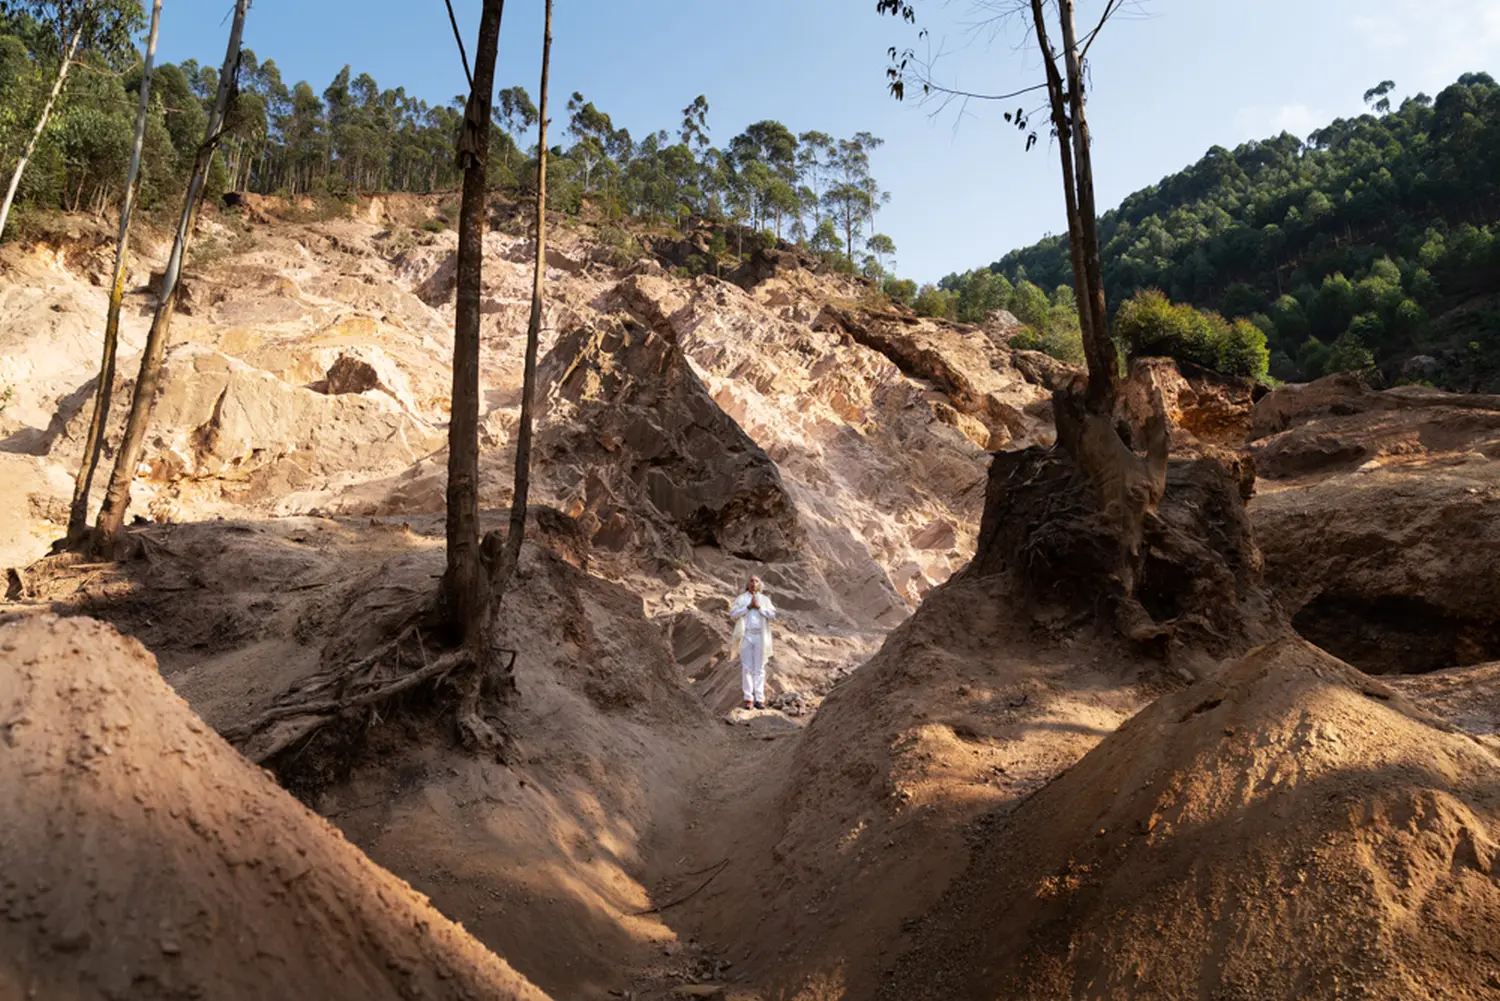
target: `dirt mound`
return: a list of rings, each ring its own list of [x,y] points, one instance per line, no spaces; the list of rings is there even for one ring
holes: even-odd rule
[[[728,769],[711,776],[695,791],[696,823],[686,831],[662,832],[659,897],[672,898],[702,882],[679,874],[729,858],[732,862],[707,889],[674,912],[685,929],[728,954],[770,998],[872,998],[880,972],[901,949],[904,924],[929,908],[968,860],[965,824],[990,809],[1020,801],[1074,761],[1163,688],[1157,670],[1086,634],[1055,640],[1036,633],[1009,577],[963,573],[935,590],[870,661],[831,690],[798,742],[770,734],[765,752],[742,747]]]
[[[1382,678],[1383,682],[1407,696],[1427,710],[1468,732],[1495,752],[1500,755],[1500,663],[1493,662],[1408,676]]]
[[[598,997],[624,985],[643,943],[672,936],[657,918],[634,915],[653,904],[639,880],[643,844],[653,823],[674,828],[693,779],[716,755],[727,728],[710,716],[684,679],[662,621],[648,617],[642,593],[582,571],[566,517],[538,506],[500,622],[498,643],[519,651],[515,667],[519,696],[501,712],[512,756],[507,764],[462,750],[452,730],[451,698],[440,682],[418,688],[377,712],[355,710],[308,738],[303,715],[282,722],[304,733],[291,751],[270,762],[281,781],[380,864],[410,883],[543,990],[561,997]],[[51,561],[52,576],[29,570],[30,600],[107,619],[155,649],[164,678],[218,731],[232,733],[317,677],[324,667],[365,656],[394,634],[427,599],[444,567],[441,518],[387,524],[361,519],[292,518],[136,528],[143,557],[102,568]],[[418,668],[439,651],[409,639],[386,675]],[[813,643],[800,627],[787,645]],[[506,512],[486,513],[486,524],[504,524]]]
[[[161,679],[148,652],[98,622],[42,617],[0,627],[1,794],[9,805],[0,843],[0,956],[0,994],[7,997],[428,998],[544,998],[542,994],[401,881],[375,865],[206,728]]]
[[[1300,640],[1285,640],[1253,652],[1212,681],[1161,699],[1106,739],[1078,764],[1007,816],[993,815],[974,832],[983,841],[966,874],[925,920],[916,944],[883,987],[886,998],[993,999],[1170,997],[1175,999],[1492,998],[1500,985],[1493,959],[1500,951],[1500,762],[1481,745]]]

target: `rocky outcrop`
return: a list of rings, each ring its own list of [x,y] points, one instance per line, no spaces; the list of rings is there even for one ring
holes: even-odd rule
[[[1493,460],[1475,458],[1411,463],[1346,474],[1263,494],[1251,508],[1273,586],[1301,635],[1370,673],[1417,672],[1500,659],[1500,529],[1493,514],[1500,503],[1500,474]]]
[[[580,329],[562,338],[539,370],[550,388],[538,452],[555,476],[572,468],[579,484],[569,496],[571,514],[595,524],[594,540],[605,548],[652,549],[642,536],[651,522],[670,525],[692,545],[712,545],[745,559],[779,561],[791,557],[801,538],[796,512],[774,463],[714,402],[677,345],[640,324],[627,321]]]
[[[982,500],[984,454],[976,439],[987,440],[990,432],[977,420],[958,413],[945,394],[905,374],[884,354],[857,344],[848,333],[811,325],[829,289],[802,271],[762,282],[751,294],[730,283],[704,276],[688,283],[662,276],[637,275],[620,282],[607,298],[663,336],[678,342],[720,407],[766,449],[797,504],[807,540],[806,550],[844,601],[868,614],[893,619],[968,561]],[[952,548],[931,550],[914,544],[934,521],[954,525]]]
[[[1013,362],[1010,349],[996,343],[982,328],[940,323],[902,314],[849,309],[829,303],[812,322],[815,329],[845,332],[857,343],[889,358],[904,374],[932,385],[957,412],[979,420],[988,433],[980,443],[988,452],[1044,438],[1050,415],[1048,384],[1058,381],[1057,369],[1042,373],[1034,362],[1028,366],[1034,375]]]
[[[1500,489],[1500,399],[1412,388],[1375,392],[1348,375],[1272,392],[1257,404],[1255,418],[1259,438],[1252,445],[1257,467],[1269,485],[1251,507],[1271,582],[1300,634],[1368,672],[1419,672],[1500,658],[1500,607],[1494,569],[1500,562],[1500,538],[1492,514]]]
[[[194,344],[182,344],[168,352],[143,461],[144,473],[137,478],[134,512],[159,520],[179,520],[182,508],[199,511],[219,505],[267,506],[288,514],[316,506],[349,481],[350,470],[359,469],[363,475],[395,474],[443,443],[442,433],[408,415],[389,394],[379,392],[326,395],[289,384],[222,353]],[[69,452],[83,439],[88,413],[80,408],[66,426]],[[115,411],[112,432],[124,426],[124,409]],[[116,398],[129,399],[128,383],[121,383]]]
[[[1255,405],[1253,450],[1262,476],[1277,480],[1348,471],[1371,462],[1383,462],[1460,452],[1500,458],[1500,397],[1454,394],[1417,387],[1372,391],[1352,375],[1337,375],[1303,386],[1287,387],[1269,394]]]
[[[1159,394],[1173,433],[1173,445],[1180,447],[1198,443],[1235,447],[1243,445],[1251,436],[1257,385],[1253,380],[1229,377],[1193,366],[1185,366],[1169,358],[1132,358],[1130,378],[1122,385],[1121,406],[1135,426],[1141,426],[1153,410],[1153,397]]]

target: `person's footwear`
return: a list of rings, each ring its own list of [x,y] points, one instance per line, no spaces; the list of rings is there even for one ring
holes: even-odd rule
[[[751,700],[744,700],[744,708],[747,710],[752,709],[752,707],[759,708],[758,704],[753,703]]]
[[[758,710],[764,710],[766,707],[764,703],[760,701],[757,701],[753,703],[754,708]]]

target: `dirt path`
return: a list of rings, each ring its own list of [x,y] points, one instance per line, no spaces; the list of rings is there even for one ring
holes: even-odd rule
[[[691,791],[684,823],[656,828],[645,846],[646,866],[641,882],[650,889],[652,906],[661,909],[658,916],[676,940],[643,948],[627,996],[638,1001],[667,1001],[696,996],[713,997],[712,986],[722,985],[727,1001],[762,1001],[763,996],[743,968],[750,953],[745,941],[700,941],[693,932],[687,902],[697,907],[732,904],[734,869],[775,867],[773,848],[784,778],[805,723],[771,710],[753,713],[733,712],[730,738],[703,762],[702,770]],[[756,929],[746,926],[744,934],[752,937]]]

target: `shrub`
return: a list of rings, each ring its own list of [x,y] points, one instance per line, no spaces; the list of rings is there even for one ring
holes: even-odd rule
[[[1241,318],[1228,325],[1219,338],[1217,346],[1218,361],[1217,370],[1227,375],[1264,379],[1268,373],[1270,357],[1266,336],[1263,330],[1251,321]]]
[[[1140,292],[1120,308],[1115,321],[1115,334],[1122,340],[1130,356],[1164,356],[1229,375],[1261,379],[1267,375],[1270,357],[1265,332],[1250,320],[1241,318],[1231,322],[1216,313],[1200,311],[1188,304],[1172,304],[1160,290],[1148,289]]]
[[[1020,332],[1012,336],[1009,341],[1009,346],[1014,350],[1043,350],[1042,339],[1030,328],[1023,328]]]
[[[608,249],[611,263],[617,267],[627,267],[641,258],[644,253],[637,239],[625,230],[617,226],[607,225],[599,228],[597,239],[602,246]],[[701,261],[695,264],[689,261],[689,270],[698,275],[705,271],[705,266]]]
[[[912,302],[912,306],[919,315],[938,318],[949,318],[952,314],[955,297],[952,293],[929,284],[923,285]]]
[[[1339,336],[1330,347],[1324,367],[1325,373],[1330,374],[1340,372],[1362,372],[1374,367],[1374,358],[1372,353],[1365,345],[1358,334],[1351,330]]]
[[[918,287],[915,281],[908,279],[902,279],[888,278],[884,283],[883,290],[891,301],[902,305],[911,306],[917,295]]]
[[[1082,364],[1086,361],[1080,329],[1075,328],[1054,328],[1040,338],[1041,349],[1056,359],[1073,364]]]

